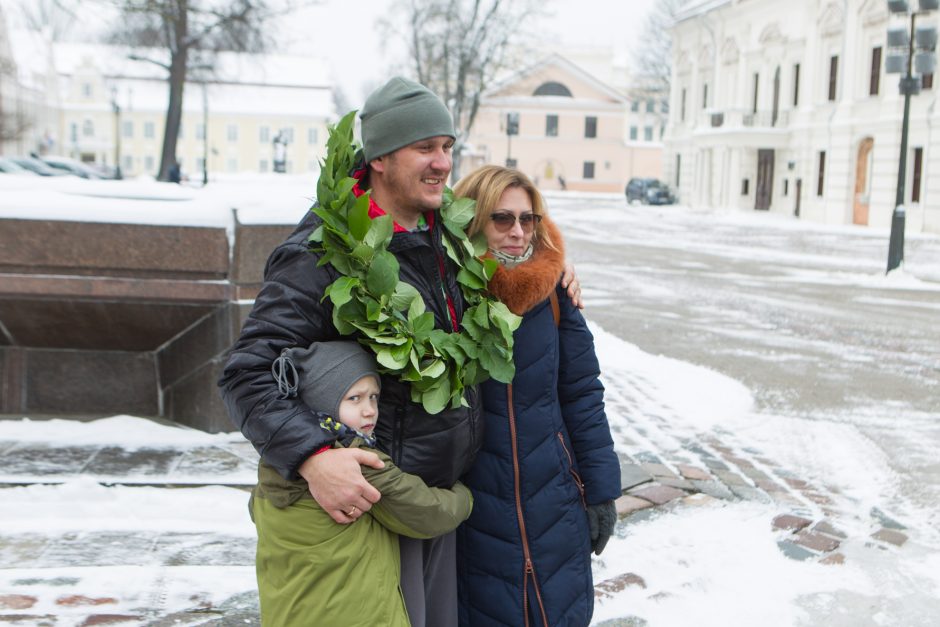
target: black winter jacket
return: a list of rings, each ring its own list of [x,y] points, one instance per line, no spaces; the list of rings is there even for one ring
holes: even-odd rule
[[[341,339],[332,322],[332,304],[322,300],[325,288],[340,275],[329,265],[317,267],[319,256],[307,250],[308,235],[320,224],[320,218],[310,212],[286,241],[276,248],[267,261],[262,288],[223,369],[219,384],[230,417],[267,463],[287,479],[298,479],[297,469],[313,452],[333,442],[333,437],[321,428],[315,415],[297,398],[281,399],[271,371],[271,364],[285,347],[305,347],[315,341],[329,341]],[[466,398],[470,408],[448,409],[432,416],[410,400],[410,385],[391,376],[383,375],[376,434],[379,447],[405,472],[416,474],[432,487],[450,487],[469,468],[483,438],[478,388],[468,388]],[[454,331],[444,289],[452,300],[458,322],[464,309],[454,264],[447,258],[441,240],[441,231],[431,215],[429,232],[395,232],[388,249],[400,263],[400,279],[414,286],[424,298],[428,310],[434,313],[436,328]]]

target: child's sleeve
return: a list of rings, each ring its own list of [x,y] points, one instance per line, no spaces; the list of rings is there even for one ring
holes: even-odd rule
[[[387,456],[381,455],[386,467],[379,469],[363,466],[363,475],[381,494],[381,498],[369,512],[377,521],[390,530],[401,535],[421,539],[432,538],[452,531],[470,515],[473,500],[469,489],[459,482],[450,489],[428,487],[418,476],[406,473],[392,463]]]

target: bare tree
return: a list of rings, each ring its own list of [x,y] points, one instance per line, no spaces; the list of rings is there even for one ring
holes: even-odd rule
[[[33,0],[20,4],[19,9],[27,29],[42,33],[47,36],[50,41],[62,41],[66,39],[78,23],[77,4],[76,0]]]
[[[294,3],[289,0],[228,0],[224,1],[204,0],[115,0],[121,17],[108,40],[142,49],[140,53],[132,55],[133,59],[153,63],[166,71],[169,90],[165,128],[158,179],[168,180],[170,168],[175,164],[177,140],[182,114],[183,93],[186,81],[193,72],[191,57],[197,51],[200,55],[200,71],[203,79],[214,54],[221,51],[260,52],[270,48],[272,40],[265,28],[274,17],[288,12],[294,8]]]
[[[630,91],[630,96],[635,100],[646,100],[651,99],[665,101],[669,97],[671,82],[672,58],[672,40],[671,31],[678,13],[687,0],[658,0],[647,16],[645,26],[633,51],[634,75],[634,86]],[[659,113],[661,125],[666,124],[666,113]],[[657,106],[656,111],[661,112],[662,108]]]
[[[451,112],[458,135],[454,153],[454,177],[459,179],[461,147],[473,126],[485,91],[507,69],[518,65],[527,40],[526,31],[545,3],[537,0],[408,0],[399,7],[401,21],[397,25],[385,21],[380,23],[381,28],[400,32],[408,40],[410,62],[414,78],[440,95]]]
[[[12,61],[0,57],[0,143],[20,140],[32,126],[32,120],[18,107],[14,110],[9,110],[8,104],[9,100],[5,98],[2,87],[4,83],[11,83],[15,81],[15,67]]]

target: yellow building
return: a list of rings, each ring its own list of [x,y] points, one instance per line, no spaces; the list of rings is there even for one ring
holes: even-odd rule
[[[201,178],[206,157],[210,174],[272,171],[276,152],[282,149],[286,172],[315,171],[326,150],[326,125],[335,118],[329,70],[322,59],[296,56],[220,53],[214,57],[203,81],[188,81],[184,88],[183,113],[176,153],[184,176]],[[52,128],[35,129],[31,150],[64,155],[86,162],[112,166],[119,160],[123,176],[156,175],[160,164],[169,88],[163,68],[130,56],[160,59],[166,52],[94,44],[44,43],[33,33],[14,33],[14,55],[19,66],[54,74],[53,87],[45,97],[58,114]],[[201,65],[198,58],[191,58],[191,66]],[[275,144],[276,139],[286,142],[283,149]]]

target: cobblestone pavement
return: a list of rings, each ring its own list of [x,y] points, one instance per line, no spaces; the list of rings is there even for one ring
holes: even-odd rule
[[[257,596],[253,591],[239,593],[216,605],[208,601],[208,590],[192,589],[190,596],[193,606],[183,611],[166,611],[164,604],[166,593],[174,584],[174,572],[197,568],[211,575],[214,569],[236,568],[253,570],[255,543],[253,537],[215,532],[190,532],[119,529],[84,531],[7,533],[0,529],[0,624],[25,625],[258,625]],[[179,487],[226,486],[247,491],[253,482],[257,457],[247,442],[212,446],[145,448],[127,450],[113,446],[55,446],[33,443],[0,442],[0,489],[26,485],[63,483],[78,478],[90,479],[103,485],[154,486],[171,490]],[[134,587],[142,593],[133,599],[120,598],[113,589],[127,589],[126,585],[111,587],[109,581],[129,575],[138,579]]]
[[[614,374],[621,385],[606,387],[607,415],[620,414],[631,416],[629,421],[619,421],[612,427],[621,455],[621,475],[624,494],[616,503],[621,526],[629,526],[672,508],[699,506],[714,500],[726,502],[753,501],[769,504],[775,513],[768,516],[767,525],[783,555],[791,559],[833,565],[845,563],[848,553],[858,555],[857,551],[893,550],[907,542],[912,531],[877,508],[870,509],[867,519],[860,519],[852,500],[833,486],[809,481],[744,442],[736,435],[719,429],[692,438],[673,426],[665,407],[662,415],[649,411],[638,413],[635,391],[644,388],[619,379],[632,376],[622,372]],[[629,586],[646,587],[642,574],[627,571],[595,584],[595,596],[600,599],[609,598]],[[644,625],[643,620],[634,616],[601,623],[604,627],[623,627]]]
[[[192,589],[189,609],[168,611],[161,602],[176,573],[192,567],[253,569],[254,538],[214,533],[110,529],[98,531],[0,533],[0,624],[23,625],[258,625],[256,593],[242,590],[221,603],[210,603],[208,590]],[[667,453],[653,443],[670,441],[670,426],[667,420],[648,415],[640,425],[632,423],[615,434],[621,447],[624,494],[617,503],[622,525],[629,525],[668,508],[691,506],[709,500],[756,500],[779,505],[780,514],[766,522],[777,533],[779,550],[792,559],[840,563],[846,558],[840,548],[848,542],[881,548],[904,544],[908,537],[904,526],[874,510],[866,537],[850,537],[841,529],[839,505],[829,486],[811,484],[752,449],[738,447],[730,434],[680,442]],[[55,484],[85,476],[106,485],[158,486],[170,489],[181,486],[221,485],[248,490],[256,459],[248,444],[186,448],[146,448],[128,451],[112,446],[53,446],[7,442],[0,444],[0,485],[8,487],[40,483]],[[138,589],[145,592],[134,599],[117,599],[107,584],[109,568],[117,574],[134,565],[142,567]],[[626,586],[643,585],[642,573],[626,572],[596,584],[597,597],[611,596]],[[609,389],[609,411],[629,411],[630,399]],[[612,625],[640,625],[639,619],[626,617]],[[33,608],[56,608],[36,613]]]

